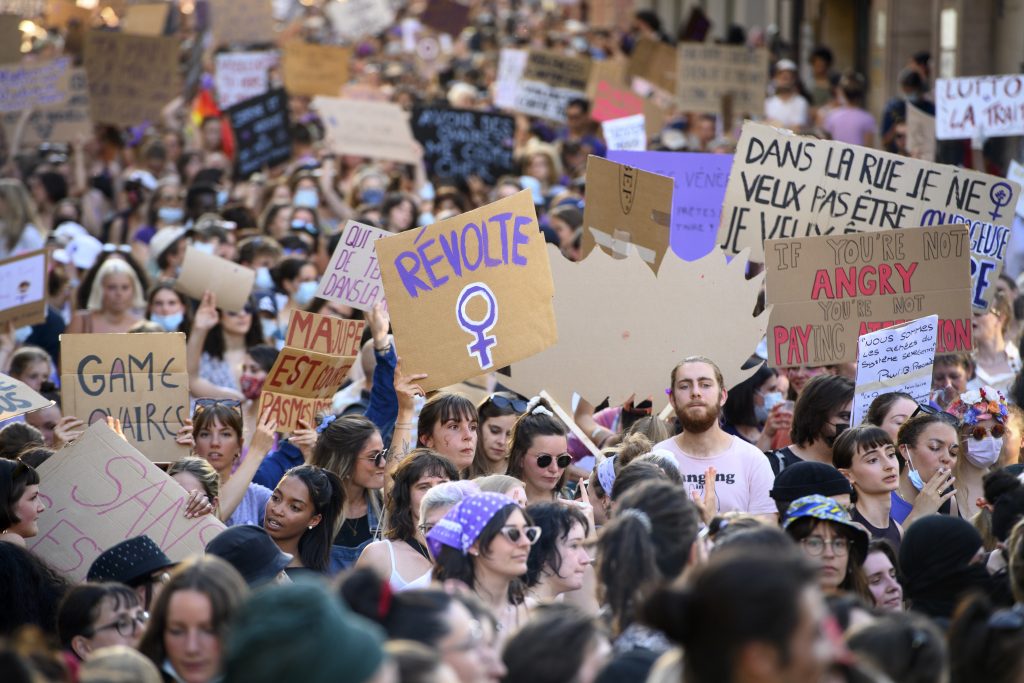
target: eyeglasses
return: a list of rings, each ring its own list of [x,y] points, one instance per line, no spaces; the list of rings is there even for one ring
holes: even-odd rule
[[[541,535],[541,528],[536,526],[525,527],[521,529],[517,527],[507,526],[501,528],[500,533],[513,544],[517,544],[524,536],[531,546],[538,541]]]
[[[912,418],[920,414],[935,416],[945,421],[959,430],[961,422],[956,416],[934,407],[929,404],[919,404],[910,417]]]
[[[241,412],[241,401],[234,399],[225,399],[199,398],[195,400],[196,409],[208,409],[218,405],[229,407]]]
[[[420,523],[417,528],[424,537],[434,528],[435,524]]]
[[[144,627],[150,617],[147,611],[139,611],[134,616],[130,615],[123,615],[114,622],[92,629],[93,634],[110,629],[116,629],[119,634],[123,637],[130,637],[134,636],[138,628]]]
[[[560,455],[555,458],[549,454],[545,454],[538,456],[536,462],[538,467],[543,469],[549,467],[554,459],[559,469],[566,469],[572,462],[572,457],[568,454],[564,454]]]
[[[971,432],[971,436],[976,440],[980,441],[985,438],[986,434],[990,433],[995,438],[1002,438],[1006,432],[1004,424],[996,423],[992,427],[987,429],[981,424],[974,426]]]
[[[827,544],[829,545],[836,556],[843,556],[847,554],[849,549],[849,540],[842,538],[835,538],[828,542],[819,537],[812,536],[800,540],[801,544],[810,556],[821,556]]]
[[[525,412],[528,404],[528,400],[517,398],[509,398],[500,394],[490,394],[482,405],[491,403],[500,409],[506,409],[510,408],[516,412],[521,413]]]
[[[368,456],[364,456],[364,459],[373,463],[375,467],[382,467],[387,461],[389,452],[389,448],[385,448],[374,454]]]

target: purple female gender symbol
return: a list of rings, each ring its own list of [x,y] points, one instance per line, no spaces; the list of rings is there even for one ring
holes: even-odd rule
[[[498,305],[494,294],[486,284],[478,282],[470,284],[463,288],[457,300],[456,307],[456,316],[461,329],[475,336],[475,340],[467,345],[467,351],[476,357],[482,370],[492,367],[493,362],[489,349],[497,343],[496,337],[485,334],[496,325],[498,314]],[[470,319],[465,311],[469,301],[476,296],[482,297],[487,305],[487,312],[483,320],[478,321]]]

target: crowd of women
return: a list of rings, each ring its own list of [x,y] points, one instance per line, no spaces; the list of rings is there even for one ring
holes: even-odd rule
[[[102,126],[71,145],[23,149],[19,134],[8,140],[0,188],[0,258],[44,247],[51,252],[45,322],[0,334],[0,369],[55,403],[0,424],[0,678],[5,681],[378,682],[424,683],[684,681],[688,683],[866,681],[913,683],[1011,682],[1024,677],[1024,464],[1024,383],[1018,350],[1024,302],[1011,278],[1002,277],[991,309],[974,315],[974,354],[937,356],[929,401],[896,392],[879,395],[860,424],[850,424],[854,389],[850,365],[769,369],[755,353],[751,378],[727,388],[713,358],[662,358],[671,411],[657,415],[655,396],[596,406],[580,399],[567,423],[547,400],[518,395],[491,374],[427,395],[400,364],[385,306],[361,312],[314,295],[348,218],[400,233],[529,189],[546,239],[574,259],[580,250],[587,155],[606,151],[587,99],[569,102],[566,126],[516,116],[516,172],[494,181],[432,176],[425,167],[330,154],[307,97],[291,97],[293,159],[280,168],[239,180],[230,173],[235,146],[205,77],[194,100],[174,99],[163,122],[127,131]],[[186,333],[191,416],[176,438],[190,453],[166,470],[187,493],[184,516],[214,515],[227,526],[200,554],[176,563],[146,534],[101,549],[83,582],[72,582],[33,550],[46,507],[37,468],[83,435],[84,421],[61,411],[58,369],[61,333],[169,333]],[[618,30],[588,27],[577,3],[470,1],[470,23],[431,70],[403,49],[400,29],[356,41],[351,85],[405,107],[441,101],[459,108],[492,110],[498,48],[517,45],[616,60],[641,40],[670,41],[654,12],[636,12]],[[258,408],[264,382],[277,357],[293,310],[367,321],[358,362],[327,413],[284,435]],[[242,311],[224,311],[210,292],[195,302],[174,287],[188,245],[255,270],[255,288]],[[720,122],[667,105],[665,128],[649,140],[651,149],[729,152],[731,142]],[[318,3],[286,3],[283,36],[330,40]],[[27,58],[80,52],[74,26],[37,37]],[[834,79],[817,105],[858,110],[855,79]],[[773,86],[777,109],[794,97],[796,72],[780,61]],[[184,47],[196,40],[194,16],[173,9]],[[762,45],[765,33],[732,28],[730,42]],[[414,18],[417,3],[396,3],[396,27]],[[787,47],[769,39],[768,47],[784,58]]]

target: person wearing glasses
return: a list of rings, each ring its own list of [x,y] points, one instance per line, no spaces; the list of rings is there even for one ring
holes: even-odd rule
[[[281,550],[293,558],[286,571],[292,579],[303,573],[325,574],[329,568],[331,548],[334,531],[342,506],[342,483],[332,471],[309,465],[303,465],[288,470],[276,486],[265,508],[264,528]]]
[[[536,396],[527,404],[525,413],[516,420],[509,441],[508,475],[524,481],[528,504],[551,502],[556,501],[566,482],[568,469],[573,460],[569,454],[567,441],[568,427],[553,413],[550,404]]]
[[[416,449],[400,462],[393,474],[393,485],[385,505],[385,539],[367,544],[356,563],[356,567],[370,567],[389,580],[392,589],[398,591],[424,588],[430,585],[433,564],[427,548],[420,520],[420,507],[427,493],[440,484],[458,480],[458,473],[448,460],[428,449]]]
[[[961,453],[961,446],[958,432],[959,422],[956,417],[928,406],[923,406],[899,427],[896,452],[904,458],[906,465],[900,475],[899,500],[895,500],[891,512],[893,518],[906,529],[916,520],[932,514],[959,515],[955,493],[956,480],[953,469]]]
[[[845,591],[854,593],[871,605],[872,599],[863,571],[863,564],[867,555],[869,536],[863,527],[853,522],[848,512],[831,498],[815,494],[795,500],[790,506],[783,524],[784,529],[799,545],[805,556],[819,567],[819,585],[823,593],[830,595]]]
[[[96,649],[114,645],[136,647],[149,615],[144,609],[135,590],[122,583],[84,583],[72,587],[62,599],[57,615],[57,629],[62,648],[71,653],[80,661],[85,661]]]
[[[481,493],[466,497],[446,514],[426,535],[427,543],[435,559],[434,579],[441,582],[453,579],[463,582],[490,608],[498,620],[500,640],[504,640],[527,621],[528,612],[524,598],[525,585],[522,579],[528,570],[528,557],[541,532],[532,522],[527,513],[509,497],[494,493]]]
[[[514,424],[518,416],[525,412],[528,400],[511,392],[495,392],[487,397],[477,408],[478,418],[478,434],[476,452],[472,462],[466,472],[465,478],[474,479],[494,474],[502,475],[506,473],[508,465],[508,446]]]
[[[977,509],[977,501],[985,498],[984,492],[983,477],[993,468],[998,466],[1007,432],[1006,425],[1009,418],[1009,407],[1003,391],[987,385],[960,394],[959,398],[949,409],[960,421],[961,456],[953,467],[957,483],[955,497],[961,515],[969,520]]]
[[[39,493],[40,478],[35,469],[19,460],[0,459],[0,541],[5,541],[24,547],[25,540],[38,535],[38,519],[46,509]]]

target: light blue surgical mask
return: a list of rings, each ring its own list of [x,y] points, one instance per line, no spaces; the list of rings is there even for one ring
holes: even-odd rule
[[[915,467],[909,455],[909,449],[903,451],[903,455],[908,469],[908,476],[911,483],[917,491],[921,491],[925,484],[919,472]]]
[[[269,318],[261,318],[260,322],[262,335],[266,339],[276,339],[279,334],[279,328],[276,320]]]
[[[371,188],[361,192],[360,197],[362,203],[376,206],[382,202],[385,192],[381,189]]]
[[[269,268],[265,267],[260,267],[256,269],[255,285],[258,289],[273,290],[275,286]]]
[[[164,329],[169,332],[173,332],[177,331],[183,320],[184,315],[182,311],[174,314],[165,315],[153,314],[149,315],[151,321],[160,325]]]
[[[14,337],[17,344],[21,344],[25,343],[32,333],[32,326],[26,326],[24,327],[20,327],[15,329]]]
[[[195,250],[208,255],[214,255],[215,251],[215,244],[208,242],[197,242],[192,244],[192,246]]]
[[[182,208],[170,206],[158,207],[157,214],[158,218],[162,223],[179,224],[184,220],[184,211]]]
[[[308,282],[304,282],[299,285],[298,289],[294,295],[295,302],[300,306],[306,306],[312,301],[316,294],[318,287],[318,283],[314,281],[310,281]]]
[[[319,197],[318,193],[315,189],[307,188],[303,188],[296,191],[293,198],[293,206],[314,209],[319,208]]]
[[[222,207],[228,202],[229,198],[229,192],[226,190],[217,190],[217,206]]]

